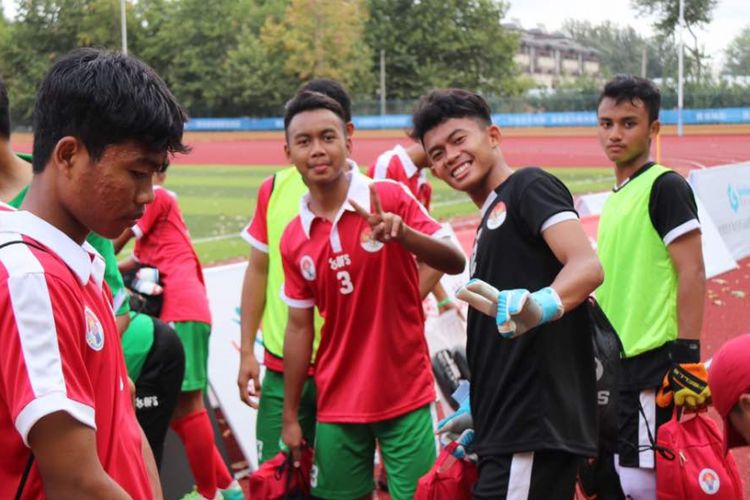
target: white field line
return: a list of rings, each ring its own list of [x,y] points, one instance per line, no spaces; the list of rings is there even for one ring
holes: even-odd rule
[[[229,233],[231,234],[218,235],[209,237],[199,238],[194,239],[191,241],[195,244],[205,243],[208,242],[217,241],[235,238],[241,238],[240,233]]]

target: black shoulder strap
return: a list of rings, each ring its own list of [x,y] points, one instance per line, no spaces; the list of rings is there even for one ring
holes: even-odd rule
[[[32,451],[29,456],[23,474],[21,478],[15,495],[14,500],[21,500],[22,494],[26,483],[30,474],[34,459],[34,455]]]
[[[38,250],[46,252],[47,250],[41,246],[40,245],[22,240],[13,240],[15,241],[11,241],[0,244],[0,249],[16,244],[24,244],[31,247],[38,249]]]

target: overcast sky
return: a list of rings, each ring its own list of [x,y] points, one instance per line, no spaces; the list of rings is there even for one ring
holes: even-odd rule
[[[654,19],[639,17],[629,0],[508,0],[511,5],[506,20],[517,19],[524,28],[532,28],[542,23],[549,31],[559,29],[565,19],[589,20],[595,23],[608,20],[624,25],[628,24],[644,35],[652,34],[651,25]],[[715,55],[713,66],[720,65],[725,47],[746,25],[750,25],[750,0],[719,0],[713,14],[713,22],[700,32],[701,40],[709,53]],[[14,14],[16,0],[1,0],[6,16],[10,17]]]

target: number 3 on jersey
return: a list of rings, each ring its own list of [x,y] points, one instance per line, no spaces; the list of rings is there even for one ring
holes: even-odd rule
[[[352,293],[353,289],[353,284],[350,275],[348,271],[339,271],[336,276],[340,283],[340,287],[339,290],[342,295],[346,295]]]

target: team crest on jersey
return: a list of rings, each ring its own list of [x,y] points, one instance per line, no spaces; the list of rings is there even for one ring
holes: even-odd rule
[[[364,228],[360,236],[360,242],[363,249],[368,252],[373,253],[378,251],[384,247],[384,243],[374,239],[372,236],[372,232],[370,226]]]
[[[705,468],[700,471],[698,478],[698,482],[703,492],[710,495],[716,494],[719,490],[720,486],[720,480],[718,475],[713,469]]]
[[[486,224],[488,229],[492,230],[496,229],[501,226],[504,222],[507,214],[505,202],[499,201],[493,208],[487,218]]]
[[[303,276],[306,280],[310,281],[314,281],[316,278],[316,274],[315,265],[313,260],[310,256],[306,255],[301,258],[300,263],[300,269]]]
[[[85,306],[84,312],[86,325],[86,340],[89,347],[96,351],[101,351],[104,345],[104,329],[99,319],[89,307]]]

